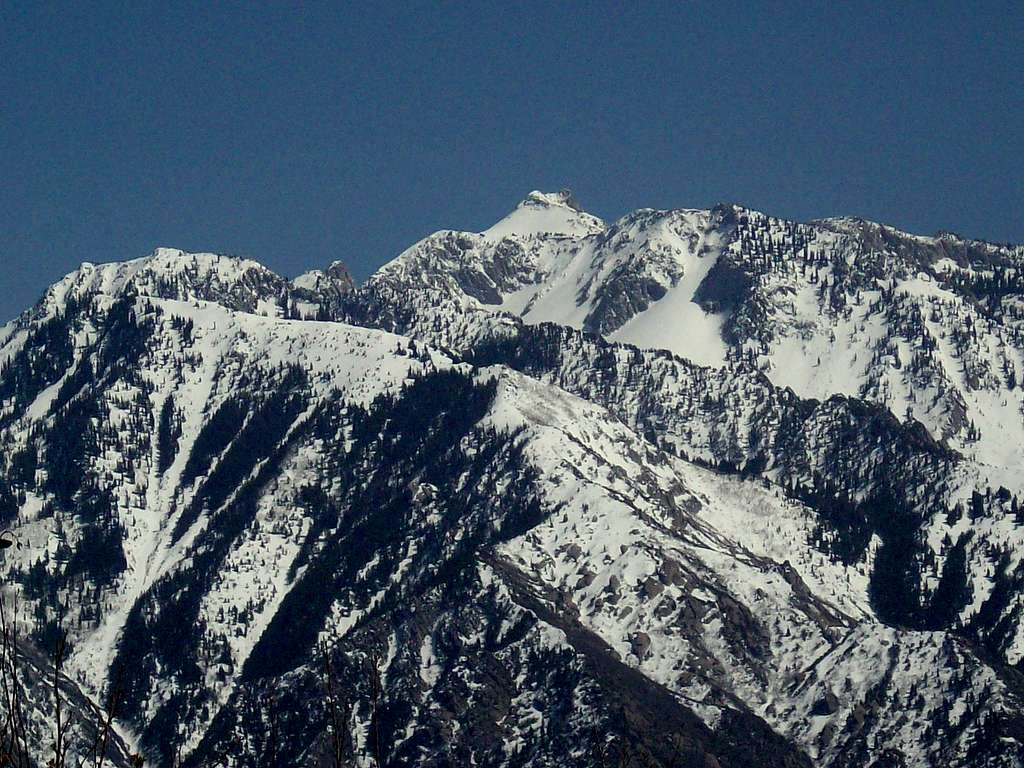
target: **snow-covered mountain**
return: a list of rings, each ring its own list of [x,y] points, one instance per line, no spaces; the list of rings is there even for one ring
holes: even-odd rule
[[[726,205],[710,211],[638,211],[608,226],[563,193],[535,193],[485,233],[439,232],[409,249],[358,288],[340,264],[288,281],[250,260],[161,249],[138,261],[83,267],[51,288],[37,306],[0,330],[0,520],[23,544],[5,554],[6,578],[21,601],[30,642],[46,650],[63,626],[71,641],[66,670],[81,699],[122,695],[119,734],[154,765],[703,766],[1024,766],[1023,484],[1012,439],[1021,428],[1016,377],[1019,248],[909,235],[848,219],[797,225]]]
[[[1024,365],[1021,294],[1024,247],[993,245],[948,234],[922,238],[862,220],[838,219],[799,224],[730,205],[709,210],[635,211],[609,226],[582,212],[565,196],[532,193],[510,216],[483,234],[443,231],[425,238],[378,271],[369,285],[422,293],[425,289],[459,299],[472,306],[514,314],[529,323],[553,322],[603,335],[610,340],[670,351],[700,364],[720,366],[730,359],[749,358],[776,383],[818,400],[839,393],[883,403],[901,418],[913,417],[955,449],[982,462],[1014,470],[1024,462],[1024,390],[1016,386]]]

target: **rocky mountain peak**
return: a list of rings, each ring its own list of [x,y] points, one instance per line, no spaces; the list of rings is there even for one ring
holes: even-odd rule
[[[551,194],[534,190],[503,219],[482,233],[490,240],[497,240],[507,237],[529,238],[547,235],[578,238],[600,233],[605,227],[604,221],[582,210],[571,191],[565,190]]]
[[[346,265],[341,260],[334,260],[326,270],[311,270],[293,279],[291,283],[294,288],[314,292],[328,291],[335,292],[346,292],[355,288],[355,282]]]
[[[582,208],[571,190],[566,187],[557,192],[548,193],[537,190],[532,190],[520,204],[520,206],[550,206],[554,205],[567,207],[578,212],[583,212]]]

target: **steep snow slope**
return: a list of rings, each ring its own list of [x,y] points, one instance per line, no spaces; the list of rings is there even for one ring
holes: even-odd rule
[[[679,213],[660,224],[657,240],[674,244],[674,255],[681,265],[681,277],[668,288],[663,296],[648,308],[631,318],[609,335],[610,339],[643,346],[685,352],[685,357],[703,365],[722,365],[727,357],[727,347],[723,335],[724,318],[722,314],[708,311],[696,301],[697,291],[716,264],[721,244],[720,234],[708,228],[708,216],[703,212],[686,211]],[[680,236],[681,231],[688,234],[686,239]],[[538,320],[550,319],[537,315]],[[533,320],[528,313],[524,319]]]

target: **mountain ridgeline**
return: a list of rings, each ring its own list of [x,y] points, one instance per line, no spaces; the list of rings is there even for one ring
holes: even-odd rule
[[[418,242],[357,287],[341,263],[289,280],[248,259],[163,249],[136,261],[81,266],[0,331],[0,521],[21,543],[2,562],[38,690],[46,651],[67,636],[62,682],[81,713],[118,694],[110,764],[128,765],[135,750],[152,766],[720,766],[1024,766],[1024,391],[1024,249],[942,234],[925,238],[853,218],[794,223],[728,204],[710,210],[636,211],[611,224],[585,212],[569,194],[534,193],[484,233],[441,231]],[[51,697],[30,697],[37,765],[43,765]]]

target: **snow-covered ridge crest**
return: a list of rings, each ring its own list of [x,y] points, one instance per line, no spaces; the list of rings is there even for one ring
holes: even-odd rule
[[[1015,252],[1024,258],[1024,244],[1000,243],[972,237],[968,237],[954,231],[943,229],[931,235],[924,235],[899,228],[899,227],[854,216],[837,216],[812,220],[809,224],[813,226],[818,225],[835,231],[854,235],[866,233],[884,233],[897,238],[915,241],[919,243],[952,247],[970,246],[976,249],[988,250],[993,253],[1004,251]]]
[[[126,294],[188,302],[212,302],[231,310],[267,316],[300,319],[317,317],[325,311],[324,307],[354,288],[354,282],[343,262],[335,261],[325,270],[312,270],[290,281],[254,259],[238,256],[207,252],[190,252],[170,247],[159,247],[143,258],[97,264],[86,262],[50,287],[38,304],[9,326],[0,329],[0,346],[30,319],[45,319],[62,312],[70,302],[82,302],[99,295],[117,297]]]
[[[258,262],[247,258],[206,252],[192,253],[170,247],[158,247],[149,255],[141,258],[97,264],[86,262],[50,287],[32,313],[37,316],[51,316],[71,301],[82,301],[93,295],[119,296],[129,292],[137,295],[185,301],[213,301],[231,309],[269,314],[269,307],[288,284],[286,280]]]

